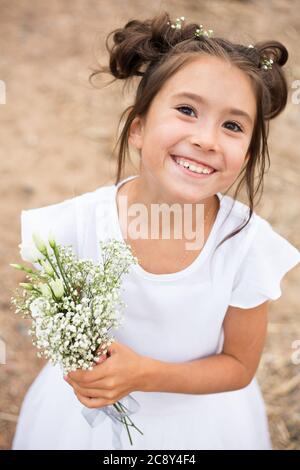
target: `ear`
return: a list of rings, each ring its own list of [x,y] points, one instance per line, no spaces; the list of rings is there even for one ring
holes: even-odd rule
[[[138,117],[135,117],[131,124],[130,128],[129,137],[128,139],[130,144],[134,146],[137,150],[142,148],[143,140],[143,122],[141,117],[137,116]]]

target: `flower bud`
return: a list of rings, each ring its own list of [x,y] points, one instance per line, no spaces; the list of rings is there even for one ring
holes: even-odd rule
[[[40,284],[39,284],[38,288],[42,295],[46,297],[52,298],[52,293],[50,287],[46,284],[42,283]]]
[[[53,276],[54,274],[53,268],[52,267],[48,261],[46,260],[42,260],[41,262],[41,266],[43,267],[45,271],[49,276]]]
[[[32,284],[28,283],[19,283],[20,286],[29,291],[32,291],[34,288]]]
[[[64,287],[63,283],[61,279],[56,279],[58,280],[51,280],[49,284],[53,291],[56,298],[59,299],[64,295]]]
[[[22,270],[23,272],[24,268],[22,265],[18,264],[15,264],[11,263],[9,265],[16,269],[21,270]]]
[[[54,249],[56,246],[56,242],[54,237],[53,232],[50,232],[48,239],[49,244],[52,249]]]
[[[36,246],[32,243],[21,243],[23,244],[19,244],[20,251],[20,255],[23,260],[28,262],[35,263],[39,261],[39,259],[43,258],[45,256],[41,254],[41,252],[37,250]]]
[[[47,248],[43,240],[39,235],[38,233],[34,232],[32,235],[32,237],[34,241],[36,247],[39,251],[41,253],[46,256],[47,256]]]

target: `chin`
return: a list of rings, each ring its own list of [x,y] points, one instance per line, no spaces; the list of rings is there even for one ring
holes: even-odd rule
[[[177,185],[173,184],[171,188],[170,192],[172,195],[172,199],[181,203],[191,204],[195,204],[200,202],[199,201],[211,196],[211,194],[204,194],[204,193],[199,187],[198,189],[192,188],[187,189],[186,187],[182,186],[182,190],[179,184]]]

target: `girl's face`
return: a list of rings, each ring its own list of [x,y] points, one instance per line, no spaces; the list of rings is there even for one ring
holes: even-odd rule
[[[146,188],[150,188],[157,200],[196,203],[225,190],[234,182],[245,161],[253,130],[256,113],[256,104],[254,92],[249,78],[241,70],[219,58],[204,55],[191,61],[169,79],[155,97],[152,102],[145,119],[135,118],[132,124],[129,142],[141,151],[140,174]],[[215,169],[213,173],[207,176],[191,174],[176,163],[172,155],[186,157],[205,164]]]

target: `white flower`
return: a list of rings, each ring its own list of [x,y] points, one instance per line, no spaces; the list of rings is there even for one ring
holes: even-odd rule
[[[47,297],[52,298],[52,293],[50,288],[47,284],[41,283],[38,286],[39,291],[43,294],[43,296]]]
[[[49,233],[48,240],[49,244],[51,248],[54,248],[56,245],[56,243],[53,232],[52,231]]]
[[[55,280],[51,280],[49,284],[53,291],[56,298],[59,299],[64,295],[64,287],[63,283],[61,279],[57,279]]]
[[[44,260],[41,261],[41,264],[45,271],[45,272],[51,276],[55,275],[54,274],[53,268],[52,267],[48,261],[44,259]]]
[[[37,232],[34,232],[32,235],[32,237],[36,247],[40,253],[41,252],[43,255],[47,255],[47,249],[46,245],[43,240]]]
[[[25,261],[29,262],[34,263],[38,261],[38,259],[43,259],[44,255],[40,253],[34,244],[35,243],[23,243],[19,244],[21,258]]]
[[[45,310],[48,306],[47,302],[43,298],[39,297],[41,298],[36,298],[36,299],[32,301],[29,308],[31,312],[33,318],[38,318],[36,317],[42,316]]]

